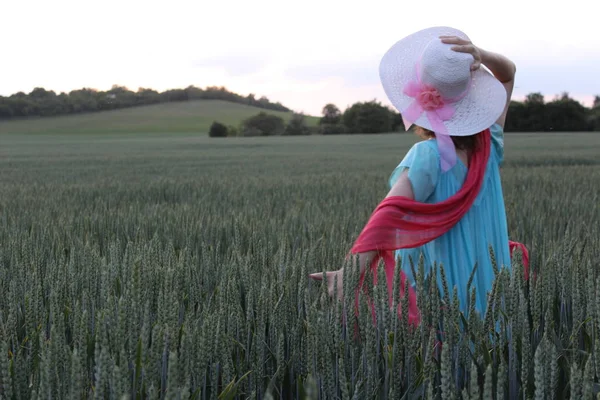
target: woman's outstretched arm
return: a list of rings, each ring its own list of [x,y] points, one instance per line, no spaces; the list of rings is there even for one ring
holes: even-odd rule
[[[412,186],[408,177],[407,170],[404,170],[401,174],[394,185],[390,190],[386,196],[386,198],[392,196],[402,196],[413,200],[414,198]],[[329,295],[332,296],[334,291],[334,279],[337,275],[337,289],[338,297],[341,299],[343,295],[343,267],[338,270],[332,271],[327,271],[326,274]],[[378,253],[374,251],[368,251],[370,252],[358,253],[360,273],[364,272]],[[309,277],[315,280],[322,280],[323,276],[322,272],[309,274]]]

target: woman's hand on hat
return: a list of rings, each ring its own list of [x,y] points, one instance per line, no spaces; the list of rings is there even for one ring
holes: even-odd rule
[[[467,53],[472,55],[474,59],[473,63],[471,66],[471,71],[477,70],[481,66],[482,58],[481,50],[470,41],[456,36],[440,36],[442,43],[456,45],[450,48],[458,52]]]

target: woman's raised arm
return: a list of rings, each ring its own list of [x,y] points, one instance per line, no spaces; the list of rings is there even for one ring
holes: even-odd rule
[[[504,127],[507,114],[514,86],[514,82],[516,71],[516,67],[514,63],[506,57],[500,54],[481,49],[469,41],[455,36],[440,36],[443,43],[456,45],[451,48],[458,52],[469,53],[475,58],[471,69],[475,70],[479,68],[481,64],[485,65],[492,73],[503,85],[507,93],[507,100],[503,112],[496,122],[500,126]]]

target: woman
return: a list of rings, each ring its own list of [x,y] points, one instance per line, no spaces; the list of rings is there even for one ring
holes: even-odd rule
[[[503,129],[514,83],[516,66],[504,56],[481,49],[474,45],[464,33],[453,28],[435,27],[417,32],[399,41],[384,56],[380,66],[380,77],[387,96],[402,115],[407,130],[413,123],[425,140],[414,145],[391,175],[389,182],[391,190],[374,212],[351,251],[359,256],[361,272],[366,270],[367,265],[375,266],[381,256],[385,262],[387,283],[390,290],[395,266],[394,254],[402,259],[402,279],[410,279],[410,312],[413,323],[419,319],[414,293],[415,284],[409,263],[409,255],[416,263],[423,254],[427,271],[435,263],[443,265],[450,291],[457,287],[461,310],[466,313],[467,283],[473,269],[477,265],[472,286],[476,288],[476,311],[484,313],[487,305],[487,293],[491,288],[494,276],[489,249],[493,249],[498,267],[510,267],[510,247],[499,169],[504,157]],[[325,273],[331,294],[335,275],[338,283],[337,292],[342,294],[342,269]],[[309,275],[314,279],[322,279],[322,272]],[[483,69],[485,65],[494,75]]]

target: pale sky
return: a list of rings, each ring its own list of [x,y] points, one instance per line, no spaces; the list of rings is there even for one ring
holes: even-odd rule
[[[527,93],[539,91],[550,99],[564,91],[589,106],[594,95],[600,95],[600,36],[597,29],[599,7],[591,0],[552,1],[524,0],[497,1],[383,0],[344,1],[320,0],[287,1],[283,0],[198,0],[194,1],[106,0],[93,2],[82,0],[0,0],[0,95],[9,95],[19,91],[29,92],[37,86],[58,92],[88,87],[105,90],[118,83],[136,91],[140,86],[163,91],[172,88],[222,86],[241,94],[264,95],[295,110],[317,115],[326,103],[332,102],[342,109],[355,102],[376,99],[389,105],[379,81],[378,68],[381,57],[397,40],[417,30],[438,25],[450,26],[464,31],[477,46],[507,55],[517,64],[517,78],[514,98],[519,100]]]

